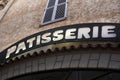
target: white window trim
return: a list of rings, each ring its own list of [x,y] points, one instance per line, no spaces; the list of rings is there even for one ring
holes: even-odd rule
[[[60,4],[58,4],[58,0],[56,1],[54,7],[55,7],[53,11],[52,18],[52,20],[44,23],[43,22],[45,15],[45,14],[47,10],[48,9],[52,7],[47,8],[50,0],[47,2],[47,5],[44,11],[43,17],[42,18],[41,25],[44,25],[52,23],[66,19],[67,15],[67,12],[68,0],[66,0],[66,2]],[[65,10],[65,16],[63,18],[55,19],[56,10],[58,5],[64,4],[66,3]],[[53,15],[54,15],[54,16],[53,17]]]

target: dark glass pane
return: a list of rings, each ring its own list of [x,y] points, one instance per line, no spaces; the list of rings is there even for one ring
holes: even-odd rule
[[[50,21],[51,21],[52,17],[53,11],[54,8],[49,8],[48,10],[47,8],[44,18],[43,23]]]
[[[109,74],[104,76],[104,75],[97,78],[96,80],[120,80],[120,73],[109,73]]]
[[[78,71],[75,71],[71,73],[67,79],[68,80],[79,80]]]
[[[49,72],[41,73],[37,73],[21,76],[16,78],[10,79],[8,80],[120,80],[120,71],[119,73],[110,71],[106,70],[108,71],[99,71],[95,70],[97,71],[87,70],[89,71],[85,70],[86,71],[82,70],[83,71],[79,70],[62,70],[60,71],[54,71],[50,72],[49,70]]]
[[[55,1],[57,0],[49,0],[48,6],[46,7],[50,7],[55,5]]]
[[[102,75],[107,73],[108,72],[100,71],[79,71],[79,79],[84,80],[90,80]]]
[[[65,10],[66,4],[64,4],[57,6],[57,7],[55,19],[57,19],[65,17]]]
[[[60,4],[66,2],[66,0],[58,0],[58,4]]]
[[[59,71],[57,72],[50,72],[46,73],[32,74],[20,77],[13,79],[10,80],[64,80],[67,76],[69,72],[70,71]]]

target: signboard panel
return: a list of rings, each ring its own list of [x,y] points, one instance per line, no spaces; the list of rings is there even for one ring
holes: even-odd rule
[[[70,25],[56,28],[47,30],[40,32],[37,33],[27,37],[21,40],[7,48],[8,49],[3,50],[0,54],[0,63],[3,63],[8,60],[18,55],[23,54],[28,51],[29,51],[45,46],[53,44],[61,43],[72,42],[76,42],[89,41],[93,42],[95,41],[99,41],[103,42],[101,41],[108,42],[106,41],[116,42],[120,42],[120,23],[89,23],[85,24],[82,24]]]

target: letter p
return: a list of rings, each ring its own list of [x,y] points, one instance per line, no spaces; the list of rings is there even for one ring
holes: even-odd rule
[[[13,46],[7,50],[6,59],[9,58],[12,53],[16,50],[16,46]]]

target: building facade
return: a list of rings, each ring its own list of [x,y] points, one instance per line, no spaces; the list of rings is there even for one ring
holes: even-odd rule
[[[120,19],[120,0],[1,0],[0,7],[0,65],[1,63],[0,70],[0,80],[28,80],[26,79],[33,80],[57,80],[55,79],[64,80],[115,80],[120,79],[119,75],[120,75],[119,71],[120,65],[120,39],[119,35]]]

